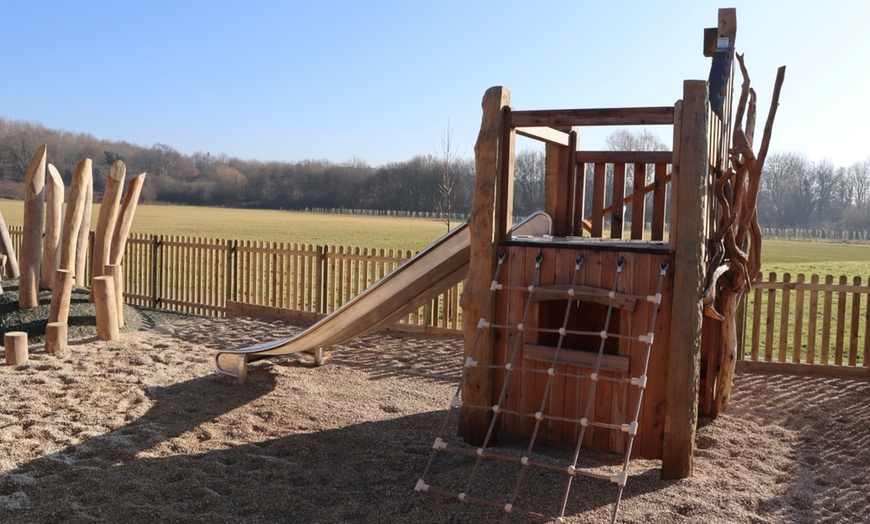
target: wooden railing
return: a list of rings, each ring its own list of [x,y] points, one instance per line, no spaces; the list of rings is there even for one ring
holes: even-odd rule
[[[756,281],[747,297],[740,341],[743,345],[742,357],[745,361],[814,366],[835,366],[868,370],[870,362],[870,282],[862,285],[862,277],[806,275],[785,273],[779,281],[776,273],[768,273],[766,280]]]

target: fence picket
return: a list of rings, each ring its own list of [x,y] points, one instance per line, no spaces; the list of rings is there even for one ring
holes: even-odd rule
[[[835,365],[842,365],[844,354],[844,337],[846,322],[846,310],[847,312],[846,302],[847,294],[843,291],[837,292],[837,308],[835,358]],[[840,286],[845,286],[848,282],[847,276],[842,275],[839,280]]]
[[[789,287],[791,280],[791,274],[787,272],[783,275],[783,283],[780,313],[780,330],[778,358],[779,362],[786,362],[787,353],[789,348],[788,340],[789,324],[790,300],[791,291]]]
[[[794,334],[792,346],[793,348],[793,354],[792,363],[801,363],[803,340],[804,310],[804,290],[802,286],[805,282],[805,275],[801,273],[797,275],[797,287],[795,299],[796,307],[795,311]]]
[[[860,311],[861,297],[860,293],[854,292],[851,296],[851,323],[849,347],[848,358],[848,366],[857,366],[859,329],[859,325],[861,317]],[[857,286],[861,286],[861,277],[856,275],[853,279],[853,285]]]

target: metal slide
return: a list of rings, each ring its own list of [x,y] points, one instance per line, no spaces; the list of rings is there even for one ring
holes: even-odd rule
[[[389,325],[433,299],[466,277],[470,256],[470,234],[468,224],[464,222],[339,308],[304,331],[290,338],[239,349],[221,349],[215,358],[217,372],[238,378],[240,384],[246,380],[247,363],[265,358],[299,352],[317,352],[322,348],[339,344]],[[545,212],[536,212],[513,227],[511,233],[515,236],[538,236],[551,234],[552,220]]]

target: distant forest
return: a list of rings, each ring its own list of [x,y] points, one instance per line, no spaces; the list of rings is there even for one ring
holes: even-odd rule
[[[439,152],[374,167],[359,159],[338,163],[322,160],[304,160],[296,162],[261,162],[199,152],[188,156],[163,143],[148,148],[126,142],[102,140],[88,134],[53,130],[37,124],[0,118],[0,197],[23,199],[23,178],[30,159],[41,144],[48,144],[48,160],[57,167],[68,187],[76,165],[85,157],[93,160],[95,193],[102,193],[110,164],[119,158],[126,163],[128,174],[149,173],[142,194],[142,202],[192,205],[299,210],[314,208],[331,208],[440,213],[468,213],[472,202],[474,159],[459,156],[449,128],[442,138]],[[846,167],[834,166],[829,160],[813,161],[798,153],[787,152],[768,155],[758,202],[759,218],[763,227],[870,229],[870,158]],[[519,216],[543,207],[544,154],[542,150],[519,151],[516,158],[515,211]],[[655,136],[647,132],[632,133],[624,131],[611,134],[606,141],[608,149],[662,150],[667,147]]]

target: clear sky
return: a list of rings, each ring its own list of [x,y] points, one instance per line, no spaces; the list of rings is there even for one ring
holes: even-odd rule
[[[198,151],[249,159],[291,161],[322,158],[338,163],[357,158],[375,166],[408,159],[417,154],[438,154],[448,123],[459,151],[471,157],[480,122],[480,101],[485,89],[496,84],[509,87],[515,109],[579,108],[670,105],[681,96],[683,79],[707,79],[710,61],[702,55],[703,28],[716,26],[718,7],[737,7],[737,49],[743,52],[759,98],[759,128],[764,125],[777,66],[788,65],[771,150],[801,152],[812,160],[829,159],[841,167],[870,157],[870,111],[867,107],[870,3],[865,0],[736,0],[726,4],[702,0],[659,1],[539,0],[342,1],[32,0],[0,3],[0,116],[13,120],[27,120],[55,128],[148,146],[163,142],[188,155]],[[603,133],[581,135],[583,149],[602,149]]]

